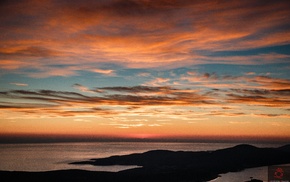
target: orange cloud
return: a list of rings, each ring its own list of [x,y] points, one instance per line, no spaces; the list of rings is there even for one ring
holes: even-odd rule
[[[271,90],[273,89],[233,89],[233,87],[228,87],[224,89],[209,88],[204,90],[184,89],[178,89],[173,87],[163,86],[155,86],[113,87],[105,87],[90,89],[79,84],[74,84],[73,87],[85,93],[90,93],[86,95],[75,92],[68,92],[48,90],[31,91],[21,90],[13,90],[0,93],[0,97],[4,100],[0,104],[0,110],[7,111],[19,112],[31,115],[36,115],[42,113],[43,116],[54,117],[63,117],[86,116],[94,117],[98,116],[107,117],[116,115],[137,116],[156,116],[165,118],[185,120],[201,120],[208,116],[220,116],[224,117],[245,116],[251,115],[246,112],[236,112],[225,106],[235,104],[234,108],[240,105],[255,105],[280,109],[286,108],[290,106],[289,89]],[[213,74],[206,73],[201,75],[196,74],[205,80],[218,82],[222,79],[233,79],[235,82],[239,77],[235,78],[223,77]],[[214,108],[214,111],[192,112],[192,108]],[[286,81],[282,79],[276,79],[276,81]],[[206,86],[206,81],[202,87]],[[265,111],[265,115],[270,114]],[[196,75],[194,72],[189,74]],[[271,79],[269,76],[267,79]]]
[[[288,79],[277,78],[273,78],[266,76],[258,76],[249,80],[250,82],[257,83],[259,86],[259,88],[269,89],[276,90],[289,90],[290,88],[290,80]]]
[[[20,112],[31,115],[40,115],[51,117],[85,116],[105,116],[126,114],[127,116],[134,115],[149,115],[147,111],[153,115],[166,116],[187,115],[191,112],[179,111],[177,112],[168,108],[165,111],[166,106],[174,107],[172,106],[198,106],[215,105],[215,100],[208,96],[199,94],[198,92],[189,90],[183,90],[167,87],[156,87],[138,86],[134,87],[106,87],[100,88],[95,92],[95,96],[88,96],[74,92],[66,92],[47,90],[32,91],[18,90],[3,92],[0,93],[0,97],[9,102],[0,102],[0,110],[18,112]],[[74,86],[79,89],[84,89],[81,85],[75,84]],[[155,108],[145,108],[151,106],[160,107],[161,111]],[[91,95],[95,90],[89,90]]]
[[[230,2],[224,3],[220,2],[188,1],[165,1],[161,0],[151,1],[137,1],[133,0],[127,1],[120,0],[72,2],[67,0],[55,1],[46,0],[37,2],[31,0],[24,2],[6,2],[1,5],[1,22],[2,31],[0,51],[1,60],[13,60],[23,62],[17,66],[2,64],[2,69],[19,69],[36,62],[41,67],[45,67],[49,64],[78,65],[82,62],[88,65],[98,63],[114,63],[129,67],[147,67],[182,66],[206,63],[221,63],[236,64],[238,60],[243,59],[245,63],[253,64],[258,61],[251,61],[252,57],[234,57],[230,58],[218,57],[210,57],[198,51],[208,52],[226,50],[239,50],[287,44],[290,42],[289,26],[288,22],[290,3],[284,1],[266,2],[258,0],[249,2]],[[274,58],[284,59],[285,55],[274,55],[259,55],[255,57],[264,63],[273,62]],[[42,59],[50,58],[50,64]],[[49,73],[45,75],[56,76]],[[68,76],[73,73],[67,72]]]
[[[258,117],[271,118],[290,118],[290,115],[288,114],[256,114],[254,115]]]
[[[13,70],[21,68],[29,67],[31,63],[29,63],[24,61],[12,60],[1,60],[0,64],[0,68],[6,70]]]
[[[288,108],[290,105],[290,97],[288,96],[289,92],[289,90],[280,90],[276,91],[266,90],[245,90],[242,92],[238,91],[238,92],[230,94],[227,94],[228,98],[227,97],[227,102],[232,103],[241,104],[245,104],[249,106],[260,106],[276,108]]]

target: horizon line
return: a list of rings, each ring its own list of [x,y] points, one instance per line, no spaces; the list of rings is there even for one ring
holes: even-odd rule
[[[51,134],[25,134],[0,134],[0,144],[35,143],[61,143],[84,142],[161,142],[192,143],[236,143],[290,143],[290,137],[265,136],[213,136],[215,135],[209,136],[172,136],[150,137],[143,137],[145,138],[137,137],[113,136],[101,136],[75,135]]]

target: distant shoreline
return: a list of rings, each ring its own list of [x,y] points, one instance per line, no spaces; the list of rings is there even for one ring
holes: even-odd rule
[[[140,182],[144,181],[164,181],[168,182],[172,181],[197,181],[195,182],[212,180],[220,176],[219,174],[236,171],[238,171],[249,168],[273,165],[290,163],[290,145],[286,145],[278,148],[260,148],[249,145],[238,145],[238,146],[212,151],[200,151],[196,152],[184,151],[154,150],[141,153],[137,153],[126,155],[103,158],[92,159],[87,161],[81,161],[70,163],[80,165],[88,164],[98,166],[123,165],[137,165],[143,167],[124,170],[119,172],[102,172],[79,170],[62,170],[39,172],[2,171],[0,171],[0,176],[4,178],[7,181],[18,181],[22,180],[35,181],[89,181],[116,181],[125,182],[136,181]]]
[[[248,143],[252,144],[257,143],[275,143],[284,145],[289,143],[290,138],[276,137],[262,137],[248,136],[236,138],[236,137],[205,136],[203,137],[196,136],[189,138],[180,137],[180,138],[173,137],[155,138],[137,138],[115,137],[105,137],[107,136],[101,137],[82,136],[66,135],[53,135],[31,134],[16,134],[18,135],[10,134],[0,134],[0,144],[17,144],[48,143],[66,143],[89,142],[147,142],[152,142],[157,143],[161,142],[178,143]]]

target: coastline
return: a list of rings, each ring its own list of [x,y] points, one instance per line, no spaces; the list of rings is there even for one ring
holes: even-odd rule
[[[86,161],[77,161],[70,164],[83,165],[105,166],[116,165],[132,165],[143,166],[138,168],[129,169],[117,172],[109,172],[78,170],[74,169],[39,172],[3,171],[0,171],[0,176],[7,181],[19,181],[23,180],[36,181],[105,181],[118,181],[122,182],[139,181],[165,181],[169,182],[184,181],[191,181],[195,182],[204,181],[209,181],[218,178],[220,174],[242,170],[255,167],[290,163],[290,145],[276,148],[260,148],[249,145],[236,145],[238,146],[212,151],[197,151],[199,152],[183,151],[155,150],[140,153],[136,153],[127,155],[115,156],[93,159]]]

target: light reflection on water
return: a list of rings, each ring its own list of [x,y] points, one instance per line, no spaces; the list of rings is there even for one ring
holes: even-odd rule
[[[250,181],[250,177],[254,177],[252,178],[257,179],[264,181],[267,181],[268,175],[268,168],[266,165],[265,167],[253,168],[252,168],[237,172],[232,172],[220,175],[221,177],[215,179],[208,182],[241,182]]]
[[[0,170],[17,171],[44,171],[66,169],[81,169],[95,171],[118,171],[135,167],[137,166],[103,166],[81,165],[71,165],[67,163],[88,160],[94,158],[99,158],[108,157],[114,155],[122,155],[134,153],[139,153],[151,150],[161,149],[177,151],[181,150],[186,151],[202,151],[215,150],[234,146],[239,143],[163,143],[129,142],[92,142],[88,143],[56,143],[34,144],[0,144]],[[263,147],[277,147],[282,145],[268,144],[257,144],[254,146]]]
[[[268,166],[262,166],[264,167],[252,168],[247,169],[237,172],[231,172],[224,174],[220,174],[220,177],[210,181],[208,182],[243,182],[250,181],[250,177],[252,177],[254,179],[263,180],[261,181],[267,182],[268,180]],[[284,164],[282,165],[278,165],[281,166],[290,166],[290,164]]]

